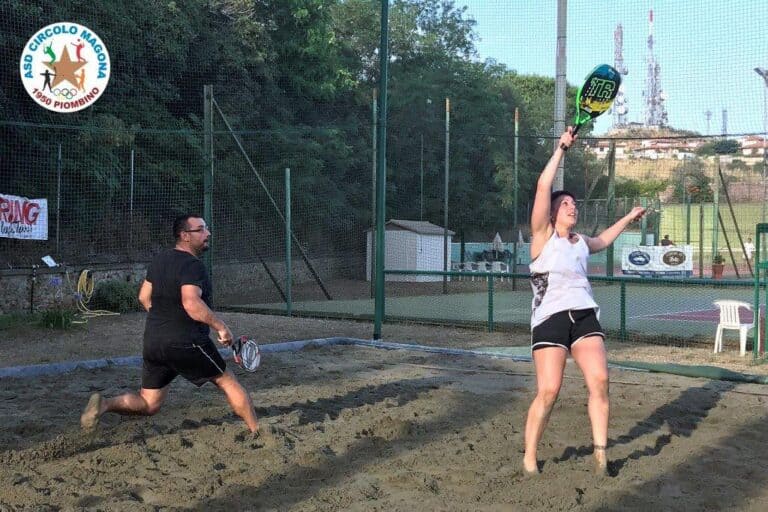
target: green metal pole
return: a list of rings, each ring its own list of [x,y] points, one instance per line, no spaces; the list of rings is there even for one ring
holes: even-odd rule
[[[490,274],[487,278],[488,282],[488,332],[494,332],[494,279]]]
[[[444,252],[443,271],[447,272],[449,267],[448,262],[449,258],[448,237],[448,211],[449,179],[450,162],[449,157],[450,135],[450,99],[446,97],[445,102],[445,162],[444,185],[444,215],[443,238]],[[448,275],[443,275],[443,295],[448,293],[447,285]]]
[[[373,93],[372,108],[372,194],[371,217],[371,226],[376,226],[376,197],[377,193],[376,189],[377,179],[377,103],[377,91],[374,87]],[[376,279],[376,231],[371,231],[370,292],[370,297],[375,299]]]
[[[212,85],[204,85],[204,139],[203,143],[204,157],[203,186],[204,191],[203,210],[203,216],[208,226],[214,228],[212,216],[213,189],[214,167],[213,140],[213,89]],[[202,259],[205,266],[208,272],[212,287],[214,282],[212,269],[213,257],[213,250],[215,246],[215,235],[210,235],[209,250],[204,253]]]
[[[641,220],[641,245],[647,245],[647,219],[644,215]],[[641,197],[641,206],[647,209],[648,202],[646,197]]]
[[[719,214],[719,179],[717,175],[717,170],[715,168],[713,178],[714,190],[713,200],[712,235],[712,257],[713,259],[718,252]],[[720,166],[719,156],[718,155],[717,169]]]
[[[422,132],[420,135],[420,221],[423,221],[424,213],[424,136]]]
[[[690,193],[686,192],[686,245],[690,245],[691,241],[691,198]]]
[[[607,224],[611,224],[615,218],[615,211],[616,207],[615,200],[615,141],[611,141],[609,150],[608,171],[607,200],[607,212],[608,219]],[[614,242],[607,247],[606,256],[606,276],[613,277],[614,273]]]
[[[625,342],[627,338],[626,323],[626,284],[623,280],[620,284],[620,339]]]
[[[513,188],[513,231],[512,236],[514,237],[513,246],[512,270],[513,274],[512,281],[512,290],[516,292],[516,277],[513,275],[517,273],[518,249],[519,238],[518,235],[519,231],[518,218],[518,199],[519,177],[518,171],[519,159],[519,148],[518,144],[519,138],[519,108],[515,107],[515,113],[514,136],[514,165]]]
[[[388,88],[388,63],[389,59],[388,42],[388,0],[381,0],[381,27],[379,55],[380,59],[379,115],[378,152],[376,176],[376,270],[376,283],[373,339],[381,339],[382,325],[385,313],[384,276],[385,215],[386,211],[385,205],[386,163],[387,104]]]
[[[291,245],[292,241],[291,232],[291,193],[290,168],[285,168],[285,216],[286,220],[285,225],[285,254],[286,276],[285,290],[286,300],[286,315],[290,317],[292,314],[292,296],[291,292],[292,286],[292,270]]]
[[[704,239],[704,209],[703,200],[700,200],[699,209],[699,278],[703,278],[703,274],[704,266],[703,261]]]
[[[755,271],[754,274],[754,298],[755,326],[753,340],[756,340],[753,344],[753,359],[757,359],[759,355],[760,343],[763,343],[763,350],[765,350],[764,345],[766,341],[762,338],[765,333],[764,323],[766,319],[761,312],[759,298],[760,300],[760,280],[761,270],[763,270],[763,280],[768,276],[768,268],[762,268],[761,253],[761,234],[768,233],[768,223],[757,223],[755,231],[755,250],[753,254],[753,259]],[[766,303],[768,303],[768,286],[766,292]]]
[[[62,162],[62,144],[58,143],[57,164],[57,178],[56,211],[56,253],[57,257],[60,257],[60,244],[61,192]],[[132,212],[133,208],[133,148],[131,151],[131,162],[130,203],[130,223],[128,231],[129,237],[129,247],[133,247],[132,240],[133,226],[132,222],[133,218]]]
[[[652,200],[652,207],[656,212],[656,218],[654,224],[654,240],[655,244],[658,244],[661,238],[660,227],[662,218],[662,214],[660,201],[658,197]]]

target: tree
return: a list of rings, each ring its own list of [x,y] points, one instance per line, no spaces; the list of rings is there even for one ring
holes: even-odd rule
[[[738,141],[730,139],[719,139],[702,145],[697,151],[697,155],[704,157],[709,156],[729,154],[734,154],[740,152],[740,145]]]
[[[706,161],[699,158],[694,159],[679,165],[672,171],[674,188],[673,194],[675,198],[682,202],[689,198],[691,202],[705,202],[713,200],[713,191],[711,187],[711,180],[707,175],[712,173],[707,168]]]

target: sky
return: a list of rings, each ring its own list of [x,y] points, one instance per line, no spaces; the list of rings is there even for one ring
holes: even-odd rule
[[[645,117],[643,91],[646,87],[649,25],[649,9],[654,11],[654,56],[660,67],[660,84],[667,97],[666,106],[670,127],[718,136],[723,130],[723,109],[727,110],[727,134],[763,133],[765,129],[767,85],[753,69],[758,66],[768,69],[768,0],[567,0],[567,78],[570,85],[579,86],[594,66],[604,63],[614,65],[614,31],[620,22],[623,27],[623,58],[629,73],[623,77],[629,122],[643,122]],[[521,74],[532,74],[555,77],[557,0],[456,0],[457,6],[467,6],[466,16],[478,22],[475,29],[480,39],[476,44],[481,60],[492,58]],[[614,120],[610,114],[605,114],[595,122],[595,133],[603,133],[611,128]],[[713,112],[708,125],[705,111]],[[569,111],[567,119],[571,121],[574,113]]]

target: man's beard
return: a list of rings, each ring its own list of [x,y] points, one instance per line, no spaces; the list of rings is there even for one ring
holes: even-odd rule
[[[205,251],[209,250],[209,245],[206,243],[204,244],[195,250],[195,255],[198,256],[202,255]]]

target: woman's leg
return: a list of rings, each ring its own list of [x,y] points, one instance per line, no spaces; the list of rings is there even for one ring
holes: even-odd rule
[[[577,341],[571,348],[572,356],[580,368],[584,376],[589,395],[588,404],[588,411],[592,429],[595,459],[599,469],[604,471],[607,467],[607,460],[606,451],[608,436],[609,408],[609,382],[606,351],[602,337],[598,336],[592,336]]]
[[[567,351],[560,347],[547,347],[533,351],[533,358],[535,367],[537,384],[537,393],[528,411],[525,433],[525,452],[523,464],[526,471],[530,473],[538,472],[536,453],[538,444],[547,425],[553,407],[557,399],[562,382],[567,355]]]

